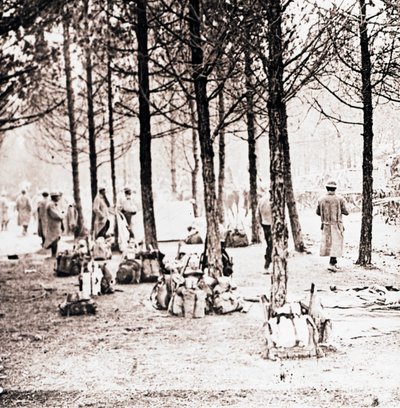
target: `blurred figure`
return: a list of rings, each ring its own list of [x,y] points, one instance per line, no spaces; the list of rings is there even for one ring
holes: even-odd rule
[[[80,234],[77,230],[77,223],[78,215],[75,203],[70,203],[67,208],[66,218],[65,219],[66,229],[65,233],[69,235],[74,235],[75,239]]]
[[[6,192],[2,191],[0,198],[0,217],[1,231],[7,231],[10,218],[10,203],[6,196]]]
[[[26,193],[26,189],[22,189],[21,192],[16,201],[16,205],[15,207],[18,214],[17,222],[18,226],[22,226],[22,235],[27,235],[28,230],[28,226],[31,218],[32,208],[30,200]]]
[[[110,213],[110,204],[107,198],[106,193],[106,187],[100,187],[98,193],[95,198],[93,203],[94,223],[94,239],[97,239],[99,237],[103,237],[105,238],[110,225],[109,217]]]
[[[56,191],[49,194],[51,199],[48,203],[46,207],[47,227],[45,235],[45,241],[44,245],[43,245],[45,249],[51,249],[51,256],[56,258],[58,246],[58,241],[60,240],[62,231],[62,223],[64,216],[63,212],[59,206],[60,193]]]
[[[133,217],[137,212],[137,208],[134,201],[132,196],[132,192],[131,188],[127,187],[124,190],[124,196],[120,199],[119,208],[126,220],[128,225],[129,233],[130,238],[134,238],[133,227]]]
[[[272,233],[271,229],[272,221],[272,216],[270,200],[270,194],[268,190],[264,194],[259,201],[258,205],[257,212],[258,219],[261,225],[263,230],[266,243],[265,262],[264,267],[265,271],[264,273],[268,274],[270,265],[272,261],[272,245],[273,247],[272,238]]]
[[[38,236],[41,237],[42,241],[42,247],[45,241],[45,236],[47,229],[47,207],[49,200],[49,194],[47,190],[43,190],[42,194],[42,198],[38,203],[37,208],[38,230]]]
[[[319,199],[316,212],[321,218],[321,225],[322,235],[320,251],[320,256],[329,256],[330,258],[328,270],[334,272],[338,271],[337,262],[337,258],[342,256],[343,248],[343,233],[344,229],[342,219],[342,215],[348,215],[349,213],[347,209],[345,199],[335,194],[337,186],[336,181],[328,181],[326,184],[327,194]]]

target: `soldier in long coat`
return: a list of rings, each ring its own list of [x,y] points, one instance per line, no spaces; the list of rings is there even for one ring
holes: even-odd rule
[[[346,203],[343,197],[336,195],[336,191],[337,185],[335,181],[330,181],[326,183],[327,194],[319,199],[316,212],[321,218],[321,225],[322,235],[320,251],[320,256],[329,256],[330,258],[328,270],[335,272],[339,269],[337,266],[337,258],[342,256],[343,248],[344,229],[342,219],[342,215],[349,215],[348,211],[346,207]]]
[[[51,249],[51,256],[56,258],[58,246],[58,242],[60,239],[62,231],[62,222],[64,217],[64,213],[61,210],[58,204],[60,197],[60,192],[53,192],[49,194],[51,199],[48,203],[46,207],[47,225],[45,236],[44,248]]]
[[[106,189],[103,187],[101,187],[93,202],[94,224],[94,238],[96,239],[99,237],[105,237],[110,225],[109,217],[110,213],[109,210],[110,204],[106,196]]]
[[[10,217],[10,203],[7,198],[5,193],[4,190],[1,194],[0,201],[0,217],[1,231],[7,231],[9,221]]]
[[[18,216],[17,220],[18,226],[22,226],[22,235],[26,235],[28,231],[28,226],[31,218],[32,208],[30,200],[26,193],[26,189],[22,189],[20,194],[17,199],[15,208],[18,212]]]
[[[65,229],[66,229],[65,233],[69,235],[74,235],[75,239],[79,233],[77,230],[78,213],[76,207],[75,203],[70,203],[67,208],[65,220]]]
[[[39,202],[37,206],[38,231],[38,236],[41,237],[42,241],[42,245],[44,244],[45,240],[45,236],[47,228],[47,205],[49,201],[49,194],[47,190],[42,191],[42,198]]]

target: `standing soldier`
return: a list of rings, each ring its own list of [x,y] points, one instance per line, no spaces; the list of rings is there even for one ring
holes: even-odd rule
[[[109,216],[109,212],[110,204],[108,199],[107,199],[105,187],[101,187],[93,202],[94,224],[94,238],[96,239],[99,237],[106,237],[106,234],[110,226]]]
[[[9,221],[10,217],[9,210],[10,212],[10,204],[6,196],[6,192],[3,191],[1,194],[0,201],[0,215],[1,227],[1,231],[7,231]]]
[[[49,194],[47,190],[43,190],[42,194],[42,198],[39,202],[37,208],[38,230],[38,236],[41,237],[42,241],[42,247],[44,244],[45,240],[45,236],[47,229],[47,210],[48,198]]]
[[[17,222],[18,222],[18,226],[22,226],[22,235],[26,235],[28,231],[28,226],[30,221],[32,209],[30,199],[26,194],[26,190],[22,188],[21,192],[16,201],[16,209],[18,213],[18,217]]]
[[[132,197],[132,192],[131,188],[127,187],[124,190],[124,195],[121,199],[119,204],[119,208],[122,213],[124,216],[127,222],[129,231],[130,238],[134,238],[132,220],[133,220],[133,216],[137,213],[137,208]]]
[[[78,238],[80,231],[77,231],[77,226],[78,214],[75,203],[72,201],[69,202],[66,212],[65,225],[65,233],[69,235],[74,235],[74,238]]]
[[[261,198],[258,204],[257,212],[258,218],[263,230],[266,243],[265,261],[264,268],[265,269],[264,273],[267,274],[269,273],[269,268],[272,261],[272,244],[273,246],[271,226],[272,222],[272,217],[270,199],[270,195],[267,189],[267,191]]]
[[[328,270],[334,272],[338,271],[337,262],[337,258],[342,256],[343,248],[343,233],[344,229],[342,219],[342,215],[349,215],[344,198],[335,194],[337,186],[336,181],[328,181],[326,184],[327,194],[322,197],[318,200],[318,204],[316,212],[321,218],[321,225],[322,235],[320,251],[320,256],[329,256],[330,258]]]
[[[51,256],[56,258],[58,246],[58,241],[60,240],[62,231],[62,221],[64,217],[64,214],[61,210],[58,204],[60,197],[60,192],[53,192],[49,194],[51,199],[48,203],[46,207],[47,227],[45,235],[45,239],[44,248],[51,249]]]

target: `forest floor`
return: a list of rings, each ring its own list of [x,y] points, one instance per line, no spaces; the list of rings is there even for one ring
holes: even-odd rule
[[[38,237],[11,238],[6,234],[0,235],[0,386],[4,389],[0,396],[0,407],[172,407],[331,407],[400,407],[400,311],[375,311],[361,303],[354,292],[346,289],[375,285],[400,287],[400,229],[375,220],[374,229],[374,268],[366,269],[355,266],[360,219],[358,214],[351,214],[346,221],[346,254],[340,261],[342,271],[334,273],[327,272],[327,258],[318,257],[318,218],[305,212],[302,216],[302,224],[310,254],[297,254],[291,251],[289,262],[289,296],[294,299],[308,299],[310,284],[314,283],[333,322],[333,341],[338,350],[320,358],[274,361],[264,359],[265,345],[262,329],[263,315],[261,306],[254,302],[247,313],[238,312],[227,315],[209,315],[202,319],[177,318],[152,308],[149,297],[153,284],[116,286],[122,291],[97,298],[98,312],[95,316],[63,317],[58,314],[58,306],[65,298],[66,294],[77,290],[77,277],[60,278],[53,275],[53,263],[43,251],[38,251]],[[271,277],[262,274],[264,244],[227,250],[234,260],[235,280],[244,297],[254,298],[269,291]],[[160,243],[161,250],[168,254],[176,252],[178,242]],[[8,260],[5,256],[11,249],[22,254],[17,261]],[[114,256],[111,265],[118,265],[118,256]]]

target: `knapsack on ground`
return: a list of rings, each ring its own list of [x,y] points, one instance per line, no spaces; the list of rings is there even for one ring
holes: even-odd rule
[[[222,241],[221,244],[221,251],[223,267],[223,275],[227,277],[231,276],[233,273],[233,261],[231,257],[230,257],[225,249],[225,245]],[[201,256],[200,261],[200,267],[203,272],[205,268],[208,268],[207,244],[207,239],[204,250],[204,251]]]
[[[78,253],[74,252],[69,252],[68,250],[57,255],[56,261],[55,272],[57,276],[64,276],[62,277],[71,276],[75,276],[80,274],[82,267],[82,261]]]
[[[125,284],[136,283],[136,284],[140,283],[142,270],[141,266],[141,262],[138,260],[125,260],[120,263],[116,275],[116,282],[119,284]]]
[[[213,307],[214,311],[218,314],[225,314],[233,312],[242,310],[243,306],[243,302],[242,298],[236,288],[232,283],[231,279],[227,277],[219,277],[217,280],[217,285],[213,289]]]
[[[249,245],[249,242],[248,237],[244,229],[235,228],[233,229],[228,229],[225,236],[225,246],[228,247],[245,247]]]
[[[68,294],[65,301],[59,305],[59,311],[62,316],[71,316],[91,314],[95,314],[97,307],[96,303],[90,299],[82,299],[77,292],[77,294]]]
[[[113,277],[106,264],[103,264],[101,268],[103,275],[101,279],[100,287],[101,289],[101,294],[110,294],[114,293],[113,284]]]
[[[150,250],[140,251],[138,255],[139,255],[141,261],[142,271],[141,276],[141,280],[145,282],[153,282],[157,280],[162,274],[162,259],[164,258],[164,254],[157,250],[151,248]]]
[[[100,238],[97,238],[94,244],[92,252],[93,252],[93,259],[97,261],[102,260],[107,260],[112,258],[112,253],[110,245],[107,243],[103,237],[98,237]]]
[[[173,289],[173,285],[172,278],[170,274],[166,274],[159,278],[152,291],[150,295],[150,299],[154,308],[158,310],[167,310],[170,301],[172,296]]]
[[[194,231],[188,235],[184,241],[184,243],[189,245],[202,244],[203,242],[199,232],[198,231]]]

